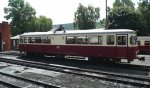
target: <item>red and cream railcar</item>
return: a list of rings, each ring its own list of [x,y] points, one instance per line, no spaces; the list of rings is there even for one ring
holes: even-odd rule
[[[141,53],[150,54],[150,36],[138,36],[138,44],[139,52]]]
[[[136,32],[132,30],[126,29],[107,30],[101,29],[94,29],[90,30],[74,30],[60,31],[40,32],[25,33],[21,35],[20,36],[20,43],[19,48],[21,52],[25,52],[27,54],[35,54],[40,55],[38,54],[47,55],[54,55],[59,57],[60,56],[64,57],[65,55],[82,56],[93,58],[104,59],[109,59],[117,61],[119,61],[122,59],[127,59],[129,62],[134,60],[135,58],[136,60],[136,55],[138,47],[137,46],[137,39]]]

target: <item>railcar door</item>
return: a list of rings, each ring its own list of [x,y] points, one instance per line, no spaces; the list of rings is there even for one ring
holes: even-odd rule
[[[128,35],[117,35],[116,38],[116,44],[117,54],[117,58],[122,59],[126,59],[127,58],[127,54],[128,50],[127,52],[128,46]]]

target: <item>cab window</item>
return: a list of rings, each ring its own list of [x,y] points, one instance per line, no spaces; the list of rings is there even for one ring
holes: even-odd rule
[[[127,37],[125,36],[117,36],[117,44],[120,45],[127,45]]]

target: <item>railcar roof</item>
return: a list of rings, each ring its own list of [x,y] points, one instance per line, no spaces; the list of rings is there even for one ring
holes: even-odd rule
[[[112,29],[108,30],[100,29],[92,29],[88,30],[69,30],[61,31],[57,31],[53,32],[55,31],[41,32],[32,32],[21,34],[24,36],[28,36],[32,35],[30,36],[43,35],[52,35],[59,34],[57,35],[62,34],[93,34],[91,33],[95,34],[96,32],[96,34],[100,33],[101,34],[106,33],[104,34],[111,33],[134,33],[135,31],[128,29]]]

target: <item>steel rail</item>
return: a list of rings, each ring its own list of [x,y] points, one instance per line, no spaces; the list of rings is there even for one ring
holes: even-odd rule
[[[46,88],[62,88],[62,87],[54,85],[49,83],[45,83],[41,81],[37,81],[30,79],[24,78],[19,76],[8,74],[9,73],[0,72],[0,74],[11,77],[17,79],[27,82],[36,84],[37,85],[42,86]],[[12,83],[11,85],[13,85]],[[18,88],[20,88],[19,86]],[[15,86],[15,85],[14,84],[14,86]]]
[[[4,85],[8,87],[15,88],[21,88],[21,86],[16,86],[18,85],[11,84],[7,82],[1,81],[0,79],[0,84]]]

